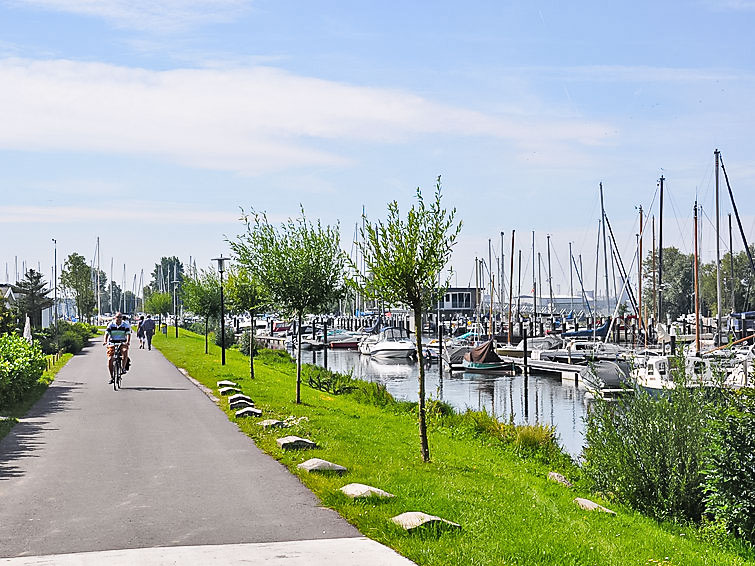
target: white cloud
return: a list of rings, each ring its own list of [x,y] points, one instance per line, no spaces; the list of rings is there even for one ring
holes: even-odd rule
[[[77,224],[84,222],[108,221],[113,215],[113,211],[121,208],[128,211],[126,217],[128,222],[168,225],[226,224],[239,222],[240,212],[211,211],[183,206],[177,203],[111,203],[106,206],[92,206],[88,207],[76,206],[26,206],[0,205],[0,223],[27,224],[39,223],[50,224]]]
[[[543,141],[590,146],[606,143],[613,128],[586,121],[538,116],[495,116],[440,104],[399,90],[360,87],[295,75],[269,67],[233,69],[184,69],[156,71],[63,60],[0,59],[0,107],[5,115],[0,135],[0,148],[31,151],[63,150],[159,156],[184,165],[249,173],[312,165],[343,165],[348,159],[324,148],[324,142],[399,143],[420,135],[485,136],[529,146]]]
[[[252,4],[249,0],[71,0],[16,0],[17,3],[49,10],[102,18],[119,27],[162,32],[182,30],[201,24],[230,21]]]

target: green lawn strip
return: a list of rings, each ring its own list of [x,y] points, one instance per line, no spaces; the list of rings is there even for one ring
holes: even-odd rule
[[[286,466],[329,507],[335,509],[367,536],[386,544],[421,565],[473,564],[570,565],[720,565],[755,564],[755,554],[738,545],[732,551],[704,541],[696,529],[658,523],[586,493],[566,488],[545,479],[550,468],[534,459],[524,460],[495,438],[483,438],[462,427],[452,428],[433,422],[430,432],[431,464],[421,463],[416,420],[411,413],[359,403],[350,395],[335,396],[303,386],[301,405],[295,405],[295,371],[290,364],[255,363],[256,380],[249,379],[248,359],[235,350],[226,350],[227,366],[220,366],[220,349],[211,344],[209,354],[204,355],[204,337],[181,331],[180,339],[158,335],[154,344],[174,363],[217,393],[216,382],[225,378],[235,381],[264,413],[262,418],[307,417],[292,428],[263,430],[256,419],[236,419],[223,399],[221,407],[261,448]],[[423,511],[462,524],[461,532],[407,534],[390,522],[390,518],[406,511]],[[397,495],[389,501],[351,501],[337,490],[350,482],[369,484]],[[346,476],[310,474],[299,470],[296,465],[314,456],[348,467]],[[288,435],[302,436],[319,444],[317,450],[284,452],[276,445],[276,439]],[[572,501],[578,496],[591,498],[617,511],[618,516],[582,511]]]
[[[6,436],[17,422],[17,419],[22,418],[44,393],[58,372],[74,355],[67,353],[61,356],[40,378],[35,386],[30,390],[22,401],[0,408],[0,414],[7,418],[0,421],[0,439]],[[52,360],[53,356],[48,356],[48,359]]]

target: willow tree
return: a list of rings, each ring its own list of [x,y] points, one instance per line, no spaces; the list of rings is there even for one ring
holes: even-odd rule
[[[367,272],[361,273],[355,268],[352,282],[369,296],[378,297],[389,304],[401,304],[413,310],[419,371],[419,429],[422,459],[426,462],[430,460],[426,423],[425,388],[425,368],[422,344],[422,321],[424,314],[435,308],[440,297],[448,285],[448,280],[439,285],[441,273],[450,258],[452,250],[461,229],[461,222],[455,223],[456,209],[449,211],[441,206],[442,195],[440,177],[437,178],[434,200],[430,204],[426,203],[419,188],[416,193],[417,203],[410,208],[405,219],[401,218],[398,204],[395,200],[388,205],[388,215],[385,221],[370,222],[365,218],[360,246]]]
[[[298,322],[296,397],[296,403],[301,403],[301,329],[304,316],[308,314],[320,314],[341,297],[344,289],[345,255],[341,249],[338,227],[322,226],[319,219],[315,225],[307,220],[302,207],[299,218],[290,219],[278,228],[272,226],[263,212],[243,216],[247,231],[229,243],[234,253],[236,261],[250,270],[267,290],[274,305],[284,312],[292,314]]]
[[[241,266],[231,267],[228,273],[228,277],[225,287],[227,300],[231,309],[238,313],[248,313],[251,319],[250,324],[250,378],[254,379],[254,359],[256,318],[269,304],[269,298],[267,290],[248,268]]]

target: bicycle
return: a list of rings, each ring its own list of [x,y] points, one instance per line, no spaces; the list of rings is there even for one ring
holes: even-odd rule
[[[116,344],[115,350],[113,358],[113,371],[112,380],[114,391],[121,387],[121,382],[123,373],[122,368],[122,357],[121,346],[120,344]]]

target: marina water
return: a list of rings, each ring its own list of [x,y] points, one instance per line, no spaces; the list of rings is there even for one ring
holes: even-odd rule
[[[560,445],[574,458],[579,457],[584,441],[584,418],[586,414],[588,401],[583,390],[576,388],[573,383],[561,382],[560,378],[545,375],[531,374],[526,381],[523,375],[482,374],[478,373],[439,371],[439,363],[433,363],[426,366],[426,389],[428,397],[445,401],[459,411],[472,410],[484,410],[507,423],[513,413],[514,423],[555,425]],[[417,361],[403,360],[379,360],[348,350],[327,350],[327,365],[330,370],[350,374],[355,378],[384,384],[391,395],[398,400],[417,401],[419,368]],[[302,351],[302,362],[324,365],[325,351]]]

